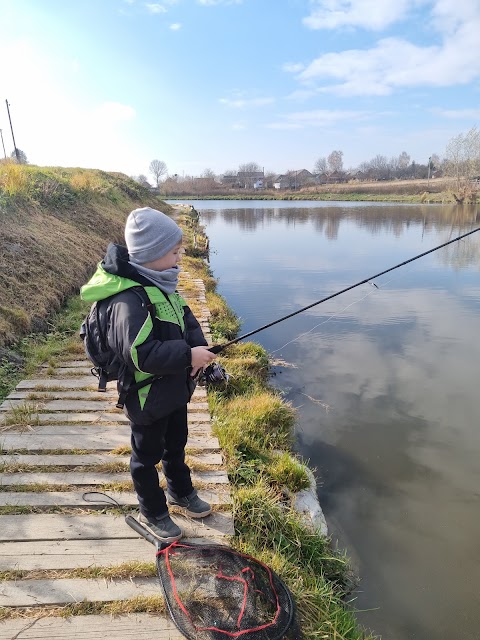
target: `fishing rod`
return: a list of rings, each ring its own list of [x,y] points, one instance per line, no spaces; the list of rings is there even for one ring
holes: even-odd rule
[[[479,227],[422,253],[369,277],[362,280],[335,293],[310,304],[298,310],[284,316],[223,344],[211,346],[209,349],[212,353],[217,354],[232,345],[244,339],[256,334],[281,322],[340,295],[361,285],[369,282],[381,276],[449,245],[477,232],[480,231]]]

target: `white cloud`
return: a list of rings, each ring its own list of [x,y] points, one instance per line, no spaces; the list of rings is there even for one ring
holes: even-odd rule
[[[303,24],[312,29],[335,29],[341,27],[360,27],[372,30],[382,30],[403,18],[414,5],[419,3],[419,0],[313,0],[314,8],[309,16],[303,19]]]
[[[246,130],[247,128],[247,124],[244,122],[237,122],[232,125],[232,129],[237,131],[238,130]]]
[[[360,27],[373,30],[384,29],[401,20],[411,18],[417,22],[421,19],[423,28],[433,37],[437,35],[438,41],[432,44],[421,46],[400,37],[388,37],[380,40],[369,49],[353,49],[323,54],[306,66],[297,77],[311,90],[334,93],[341,96],[364,95],[387,95],[398,89],[416,87],[447,87],[470,83],[480,78],[480,61],[478,39],[480,28],[480,2],[476,0],[373,0],[312,0],[314,7],[310,15],[303,22],[312,29],[334,29],[340,27]],[[423,9],[421,14],[415,16],[413,11]],[[285,65],[284,70],[291,70],[290,65]]]
[[[322,86],[322,90],[342,95],[386,95],[392,93],[395,89],[413,87],[446,87],[468,83],[480,77],[480,57],[478,53],[478,34],[480,30],[480,16],[473,20],[465,23],[452,35],[447,37],[441,45],[418,46],[400,38],[388,38],[380,40],[375,47],[365,50],[349,50],[338,53],[327,53],[316,59],[299,74],[299,79],[308,84],[314,84],[325,79],[333,79],[335,83]]]
[[[297,112],[282,116],[282,121],[268,124],[266,128],[277,129],[298,129],[312,126],[319,127],[331,127],[339,122],[352,121],[359,121],[367,119],[372,115],[368,112],[363,111],[331,110],[325,110],[320,109]]]
[[[463,119],[480,120],[480,109],[471,108],[451,110],[438,108],[440,109],[432,109],[432,112],[437,115],[452,119]]]
[[[282,67],[283,70],[287,72],[296,73],[300,72],[304,69],[305,65],[301,63],[285,63]]]
[[[170,30],[176,31],[180,29],[182,25],[179,23],[174,23],[169,26]]]
[[[249,99],[239,98],[234,99],[226,98],[221,98],[219,101],[220,103],[232,108],[243,109],[253,107],[261,107],[269,105],[274,102],[274,98],[270,97],[266,97],[264,98],[253,98]]]
[[[167,13],[167,9],[163,5],[156,3],[150,3],[152,4],[147,4],[145,5],[149,12],[155,14]]]

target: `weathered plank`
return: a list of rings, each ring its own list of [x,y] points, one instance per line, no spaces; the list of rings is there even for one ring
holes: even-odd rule
[[[13,607],[39,606],[48,604],[61,605],[85,601],[96,602],[105,602],[128,599],[140,596],[157,596],[161,594],[157,578],[133,578],[129,580],[64,579],[52,580],[29,580],[7,581],[0,584],[0,606]]]
[[[25,507],[50,507],[93,508],[104,509],[107,505],[102,502],[85,501],[83,491],[78,492],[74,491],[64,492],[20,492],[10,491],[8,492],[0,492],[0,506]],[[201,489],[198,492],[201,497],[212,505],[229,504],[229,492],[222,487],[221,491],[218,487],[214,492],[209,490]],[[133,493],[109,491],[109,495],[121,505],[126,505],[130,506],[138,504],[136,497]]]
[[[101,435],[109,433],[120,434],[129,439],[130,437],[130,429],[129,425],[122,423],[102,426],[98,426],[97,423],[92,422],[88,423],[73,423],[69,424],[53,423],[34,425],[25,430],[21,428],[17,429],[14,427],[2,433],[6,434],[49,436],[65,436],[70,435],[74,436],[81,435]],[[210,430],[202,424],[191,422],[189,425],[189,431],[192,435],[205,434]],[[0,442],[4,436],[0,431]]]
[[[4,451],[13,450],[39,451],[44,450],[68,450],[109,451],[118,447],[130,445],[130,437],[116,431],[105,430],[102,434],[94,435],[87,433],[80,435],[37,435],[30,433],[14,434],[8,433],[0,434],[0,446]],[[191,450],[214,451],[219,449],[219,444],[217,438],[205,436],[189,436],[187,448]]]
[[[66,618],[54,617],[13,619],[0,622],[0,640],[13,640],[17,638],[23,640],[105,640],[106,635],[115,640],[180,640],[184,640],[184,636],[179,632],[171,619],[160,615],[143,614],[142,613],[118,616],[99,615],[77,616]]]
[[[130,473],[110,473],[76,472],[72,471],[70,472],[39,472],[17,473],[0,473],[0,486],[16,486],[20,485],[24,486],[32,484],[65,485],[92,485],[119,482],[127,482],[131,480]]]
[[[113,399],[108,400],[56,399],[49,399],[45,398],[35,399],[14,399],[9,396],[0,406],[0,411],[5,412],[18,407],[33,407],[44,412],[48,411],[71,412],[112,412],[115,414],[123,415],[122,411],[116,408]],[[205,414],[209,420],[208,403],[196,403],[188,406],[188,412],[200,415]],[[63,413],[59,415],[69,415]]]
[[[8,473],[0,473],[0,486],[13,486],[35,484],[60,485],[93,485],[120,482],[129,482],[131,479],[130,473],[126,472],[105,473],[99,472],[80,472],[70,471],[68,472],[48,472]],[[194,483],[199,481],[208,484],[228,484],[228,477],[225,471],[200,471],[191,473]]]
[[[90,376],[60,379],[44,378],[33,378],[20,381],[17,385],[16,389],[36,389],[49,388],[72,389],[77,389],[90,388],[96,390],[98,386],[98,382],[93,375],[88,375]]]
[[[32,390],[45,388],[72,389],[91,389],[97,391],[98,381],[94,376],[90,375],[89,376],[57,379],[49,378],[51,377],[26,379],[19,382],[16,387],[17,390]],[[197,395],[205,397],[206,393],[205,389],[197,386],[193,395]],[[111,385],[107,389],[115,389],[116,387],[115,383],[108,383]]]
[[[71,467],[78,466],[87,466],[100,465],[114,463],[122,463],[129,464],[129,456],[119,456],[110,454],[56,455],[35,454],[31,455],[27,454],[9,454],[7,455],[0,455],[0,465],[9,464],[36,466],[67,466]],[[217,453],[200,453],[193,456],[193,460],[205,465],[215,466],[219,466],[223,464],[222,454]]]
[[[92,390],[57,390],[54,389],[50,390],[39,391],[31,390],[14,390],[7,396],[5,400],[22,400],[28,402],[43,401],[53,399],[71,399],[97,401],[103,402],[108,399],[115,403],[118,396],[117,390],[111,389],[101,393],[97,393]]]
[[[126,524],[122,516],[101,513],[77,515],[67,514],[34,514],[0,515],[0,542],[23,541],[77,540],[132,539],[139,538],[138,534]],[[225,511],[214,512],[206,518],[195,520],[175,513],[173,517],[190,538],[215,537],[221,535],[233,535],[233,522],[232,513]]]

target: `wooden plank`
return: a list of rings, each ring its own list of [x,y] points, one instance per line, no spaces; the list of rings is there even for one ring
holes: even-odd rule
[[[34,514],[0,515],[0,542],[21,541],[79,540],[128,539],[140,539],[137,533],[126,524],[123,517],[107,513],[78,515],[64,514]],[[233,517],[229,511],[214,512],[206,518],[197,520],[185,517],[177,513],[172,516],[189,537],[218,537],[228,535],[233,535]]]
[[[0,584],[0,606],[11,607],[23,607],[49,605],[62,605],[84,601],[95,602],[107,602],[132,598],[140,596],[155,596],[162,595],[157,578],[133,578],[129,580],[64,579],[52,580],[28,580],[6,581]]]
[[[48,366],[44,369],[49,377],[58,376],[56,377],[61,377],[64,375],[72,376],[72,377],[88,375],[94,375],[91,372],[92,365],[86,367],[86,363],[83,363],[83,365],[79,367],[68,367],[60,365]]]
[[[52,455],[38,454],[34,455],[22,454],[11,454],[7,455],[0,455],[0,465],[7,464],[13,464],[35,466],[89,466],[113,463],[129,463],[129,457],[109,454],[60,455]],[[190,456],[193,460],[206,465],[215,466],[221,466],[223,463],[222,455],[218,453],[206,453],[204,454],[198,454],[194,456]]]
[[[74,389],[90,388],[96,390],[98,386],[98,381],[93,375],[88,375],[90,376],[60,379],[44,378],[33,378],[20,381],[17,385],[16,389],[36,389],[49,388]]]
[[[70,435],[74,436],[81,435],[102,435],[108,433],[117,434],[121,434],[130,440],[130,425],[123,423],[106,425],[104,426],[98,426],[97,422],[93,422],[83,424],[75,423],[70,424],[52,423],[36,425],[32,425],[26,430],[12,428],[3,432],[5,435],[10,434],[24,435],[53,436],[65,436]],[[210,433],[209,425],[201,424],[190,422],[189,427],[189,433],[193,435],[206,436]],[[0,441],[4,437],[0,431]]]
[[[128,562],[155,562],[155,548],[149,544],[142,545],[140,538],[138,544],[133,544],[132,540],[122,539],[114,540],[46,541],[0,543],[0,571],[21,570],[27,571],[42,570],[56,570],[93,567],[103,567],[114,566]]]
[[[19,400],[35,402],[37,398],[31,396],[38,396],[38,400],[43,401],[44,398],[51,399],[72,399],[98,401],[103,402],[107,399],[116,402],[118,394],[114,388],[98,394],[95,390],[74,390],[48,390],[35,392],[35,390],[14,390],[7,396],[6,400]]]
[[[57,485],[61,484],[72,485],[92,485],[117,482],[128,482],[132,479],[129,472],[109,473],[79,472],[71,471],[66,473],[56,472],[39,472],[17,473],[0,473],[0,486],[16,486],[20,485],[25,486],[31,484],[40,484]]]
[[[44,466],[87,466],[100,465],[112,463],[124,463],[128,465],[129,461],[129,457],[125,456],[118,456],[110,454],[61,455],[23,455],[14,454],[10,455],[0,455],[0,465],[9,464],[35,466],[43,467]],[[212,454],[217,456],[220,454]]]
[[[171,619],[160,615],[139,613],[119,616],[98,615],[76,616],[67,618],[55,617],[11,619],[0,623],[0,640],[72,640],[105,640],[106,635],[115,640],[184,640],[184,636],[179,632]]]
[[[98,381],[93,375],[82,377],[67,378],[59,379],[54,379],[47,377],[26,379],[19,382],[16,387],[17,390],[32,390],[46,388],[73,389],[92,389],[97,393]],[[194,393],[195,396],[206,397],[206,390],[202,387],[197,386]],[[106,390],[116,390],[116,382],[110,382]]]
[[[155,562],[155,548],[140,536],[136,540],[126,539],[52,541],[17,542],[0,543],[0,571],[53,571],[79,568],[106,567],[116,566],[129,562]],[[188,521],[185,527],[180,517],[174,514],[174,518],[185,533],[184,539],[199,544],[220,544],[225,543],[225,533],[232,535],[233,526],[225,532],[217,532],[207,527],[200,531],[198,526],[189,526]],[[195,530],[200,534],[195,536]]]
[[[130,446],[130,438],[118,432],[106,430],[101,435],[93,435],[86,433],[82,435],[36,435],[31,433],[13,434],[8,433],[0,434],[0,446],[4,451],[15,450],[37,451],[42,450],[68,450],[109,451],[121,446]],[[187,448],[192,450],[214,451],[219,449],[219,443],[217,438],[204,436],[189,436]]]
[[[8,473],[0,473],[0,486],[27,486],[31,484],[64,485],[93,485],[120,482],[131,482],[131,477],[129,472],[102,473],[68,471],[70,472],[48,472]],[[215,471],[208,471],[192,472],[192,476],[194,483],[202,482],[206,484],[228,484],[228,477],[225,471],[213,470]]]
[[[116,398],[109,401],[104,399],[96,400],[68,399],[49,399],[45,398],[37,399],[14,399],[9,396],[0,406],[0,411],[5,412],[18,407],[35,407],[37,411],[82,412],[110,412],[123,415],[123,412],[115,407]],[[189,413],[193,413],[202,417],[197,420],[209,420],[208,403],[194,403],[193,405],[189,405],[187,409]]]
[[[104,509],[109,506],[102,502],[85,501],[83,497],[84,491],[76,492],[77,491],[62,492],[18,492],[11,491],[7,492],[0,492],[0,506],[25,507],[64,507],[81,508]],[[222,487],[222,490],[216,489],[214,492],[209,490],[201,489],[198,492],[201,497],[212,505],[229,504],[229,492]],[[126,505],[130,506],[138,504],[136,497],[133,493],[108,491],[108,494],[121,505]]]

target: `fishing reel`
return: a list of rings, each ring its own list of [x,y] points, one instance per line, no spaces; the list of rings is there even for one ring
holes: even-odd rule
[[[206,367],[200,374],[198,380],[198,385],[203,386],[220,388],[227,385],[229,380],[229,375],[222,366],[215,362]]]

